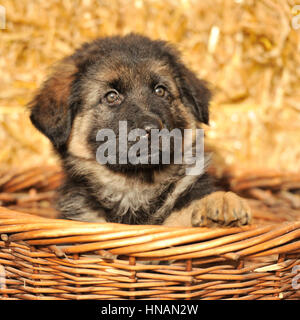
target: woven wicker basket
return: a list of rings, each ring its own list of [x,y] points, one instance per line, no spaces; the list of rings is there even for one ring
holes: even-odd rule
[[[99,224],[54,219],[56,212],[45,204],[53,197],[53,189],[59,185],[62,174],[58,168],[47,167],[28,170],[19,174],[7,172],[0,177],[0,200],[3,205],[0,209],[0,299],[180,299],[300,299],[297,270],[300,263],[300,231],[299,210],[277,207],[274,214],[254,206],[255,225],[238,228],[173,228],[161,226],[137,226],[107,223]],[[257,191],[257,178],[251,190]],[[285,210],[290,213],[282,215],[276,212]],[[234,182],[235,187],[246,184]],[[282,176],[280,183],[287,182]],[[39,213],[38,216],[24,212]],[[268,179],[274,181],[274,175]]]

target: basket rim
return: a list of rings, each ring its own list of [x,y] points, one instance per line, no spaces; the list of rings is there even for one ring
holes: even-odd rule
[[[3,245],[19,242],[35,247],[54,247],[59,246],[60,255],[73,254],[81,254],[91,252],[107,252],[109,256],[128,255],[139,259],[164,260],[177,260],[199,258],[215,256],[221,256],[236,260],[245,257],[256,257],[277,254],[296,253],[300,252],[300,221],[286,222],[280,224],[256,225],[228,228],[174,227],[168,227],[160,225],[130,225],[114,223],[95,223],[58,219],[51,219],[0,207],[0,233]]]

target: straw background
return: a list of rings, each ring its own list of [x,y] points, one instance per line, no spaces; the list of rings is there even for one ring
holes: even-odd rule
[[[293,29],[292,20],[297,19],[296,2],[287,0],[61,0],[0,0],[0,4],[6,8],[6,28],[0,30],[0,264],[5,267],[6,282],[0,289],[0,299],[230,299],[300,299],[300,291],[293,288],[294,266],[299,266],[300,234],[300,53],[300,29]],[[63,173],[48,141],[31,125],[26,105],[47,75],[52,64],[72,52],[84,42],[103,36],[129,33],[138,32],[153,38],[168,40],[179,48],[187,65],[201,77],[209,81],[214,95],[211,105],[211,124],[206,129],[205,148],[214,151],[214,164],[211,171],[218,176],[221,185],[247,198],[253,212],[253,225],[240,228],[167,228],[163,226],[130,226],[119,224],[98,224],[52,219],[58,216],[52,205],[55,195],[55,190],[61,183]]]
[[[139,32],[155,39],[159,38],[171,41],[180,49],[187,65],[197,72],[199,76],[209,81],[214,93],[211,109],[211,124],[207,131],[206,146],[215,150],[215,160],[221,175],[227,169],[234,175],[249,170],[253,172],[266,170],[286,172],[298,172],[300,153],[300,92],[300,30],[292,29],[292,20],[297,13],[292,10],[296,2],[286,0],[264,0],[260,1],[248,0],[209,0],[205,1],[189,0],[144,0],[54,0],[50,1],[36,0],[1,0],[0,4],[6,8],[6,28],[0,31],[0,137],[0,157],[1,171],[16,167],[28,167],[42,163],[52,164],[57,162],[46,139],[31,126],[25,106],[45,77],[51,65],[59,59],[69,54],[84,42],[101,36]]]

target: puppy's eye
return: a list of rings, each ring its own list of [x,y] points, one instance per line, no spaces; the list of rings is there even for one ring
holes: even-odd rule
[[[105,96],[106,100],[108,103],[112,103],[116,102],[119,98],[119,95],[117,91],[109,91]]]
[[[163,86],[160,85],[156,87],[154,91],[157,96],[162,97],[165,95],[166,90],[167,89]]]

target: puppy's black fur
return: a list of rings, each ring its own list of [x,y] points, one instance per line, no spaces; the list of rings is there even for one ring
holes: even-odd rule
[[[160,224],[173,212],[186,208],[194,201],[202,198],[214,190],[211,178],[203,171],[197,176],[189,176],[185,174],[186,164],[152,165],[113,164],[101,165],[96,160],[96,153],[100,143],[95,140],[99,129],[111,128],[119,139],[118,121],[127,121],[128,130],[150,126],[151,128],[184,129],[197,128],[199,123],[209,124],[208,106],[211,95],[205,82],[200,79],[182,63],[176,50],[165,41],[154,41],[141,35],[131,34],[124,37],[114,37],[102,38],[85,44],[72,55],[61,61],[54,69],[52,74],[42,87],[31,103],[31,121],[39,130],[49,138],[61,159],[66,176],[65,181],[60,191],[57,204],[63,218],[87,221],[105,221],[135,224]]]

